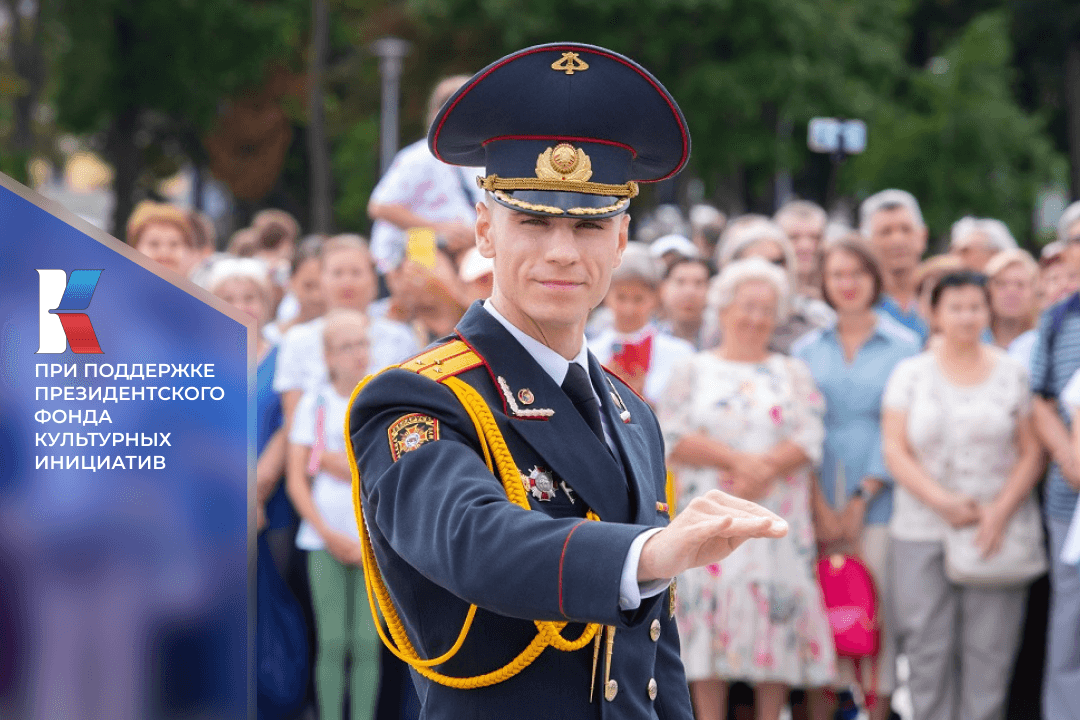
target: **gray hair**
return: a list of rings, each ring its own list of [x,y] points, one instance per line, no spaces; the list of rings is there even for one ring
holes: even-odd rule
[[[730,306],[739,287],[749,281],[765,281],[777,292],[777,324],[784,322],[787,318],[789,311],[789,284],[787,275],[782,269],[760,257],[752,257],[734,261],[724,266],[720,274],[711,280],[707,293],[708,312],[714,317],[726,307]]]
[[[859,231],[866,238],[870,238],[871,224],[872,217],[879,212],[900,207],[907,209],[911,214],[916,225],[921,228],[926,228],[919,204],[913,195],[907,191],[896,189],[888,189],[879,192],[864,200],[860,207],[859,214]]]
[[[819,204],[806,200],[793,200],[784,204],[773,216],[773,221],[779,224],[789,218],[808,218],[818,222],[823,229],[828,223],[828,214]]]
[[[1058,222],[1058,240],[1062,242],[1068,242],[1068,236],[1069,228],[1080,220],[1080,201],[1075,201],[1068,206],[1064,211]]]
[[[794,268],[796,259],[794,249],[788,236],[780,226],[765,216],[757,215],[744,215],[730,223],[722,236],[717,249],[716,263],[721,268],[740,257],[742,252],[757,242],[766,241],[775,242],[781,249],[785,257],[786,266],[790,271]]]
[[[1008,228],[1002,221],[990,218],[978,218],[967,216],[953,224],[950,234],[950,248],[958,248],[963,246],[963,241],[975,234],[982,234],[986,236],[995,250],[1000,251],[1017,249],[1018,245]]]
[[[620,265],[613,270],[610,282],[613,284],[618,282],[639,281],[654,289],[659,286],[661,279],[661,270],[656,259],[651,254],[647,245],[640,242],[628,242],[622,256]]]
[[[268,301],[270,288],[269,271],[267,265],[263,260],[255,258],[238,258],[226,256],[215,261],[204,279],[204,286],[210,293],[215,293],[220,286],[227,281],[235,279],[242,279],[252,281],[257,285]]]

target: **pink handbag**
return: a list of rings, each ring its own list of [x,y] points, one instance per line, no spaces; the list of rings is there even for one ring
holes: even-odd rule
[[[881,642],[881,631],[876,588],[873,578],[864,563],[855,556],[834,554],[819,558],[817,567],[819,582],[838,657],[853,659],[857,675],[861,678],[861,665],[864,660],[871,663],[871,680],[869,689],[863,688],[868,707],[872,707],[876,698],[877,674],[876,662]]]

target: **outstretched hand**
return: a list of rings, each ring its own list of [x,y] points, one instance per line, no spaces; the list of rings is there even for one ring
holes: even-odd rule
[[[787,522],[762,506],[733,496],[718,490],[712,490],[694,500],[665,528],[648,539],[643,547],[638,568],[638,582],[647,582],[674,577],[687,569],[717,562],[728,556],[744,541],[751,538],[779,538],[785,536],[789,528]]]

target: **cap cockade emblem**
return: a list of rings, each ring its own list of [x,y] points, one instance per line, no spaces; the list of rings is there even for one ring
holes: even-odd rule
[[[549,148],[539,155],[535,170],[537,178],[545,180],[587,182],[592,176],[591,160],[583,150],[566,143],[561,143],[553,148]]]
[[[522,481],[524,486],[535,498],[541,501],[550,501],[555,495],[557,488],[552,473],[537,466],[534,466],[527,475],[522,474]]]
[[[578,53],[574,52],[563,52],[562,57],[551,65],[552,70],[563,71],[567,75],[572,75],[576,72],[584,71],[588,69],[589,65],[579,57]]]

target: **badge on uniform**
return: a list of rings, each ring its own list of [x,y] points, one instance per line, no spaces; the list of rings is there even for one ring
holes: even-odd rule
[[[549,501],[554,498],[556,491],[556,486],[553,475],[550,471],[542,469],[538,466],[534,466],[530,471],[528,475],[522,474],[522,481],[525,488],[528,491],[537,499],[544,502]]]
[[[411,413],[400,418],[391,425],[388,430],[388,436],[391,454],[394,461],[398,460],[406,453],[417,449],[426,443],[439,439],[439,424],[437,419],[427,415],[416,413]]]

